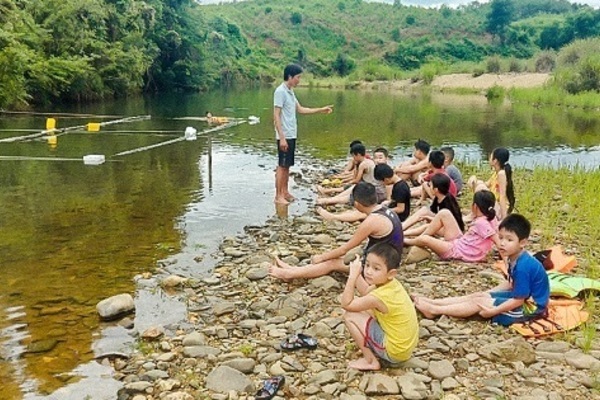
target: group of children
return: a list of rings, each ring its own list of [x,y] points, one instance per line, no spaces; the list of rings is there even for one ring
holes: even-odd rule
[[[449,146],[434,151],[426,141],[418,139],[411,159],[393,168],[388,163],[388,152],[378,147],[370,158],[360,140],[350,144],[351,157],[345,169],[337,177],[347,185],[340,189],[317,188],[320,196],[316,203],[323,205],[346,203],[353,206],[353,210],[335,214],[320,207],[316,211],[327,220],[362,221],[349,241],[338,248],[313,257],[309,266],[294,267],[278,259],[269,271],[272,276],[280,279],[313,278],[337,271],[350,274],[341,298],[346,326],[364,356],[350,363],[349,367],[364,370],[377,370],[381,368],[380,359],[395,364],[409,359],[418,341],[418,323],[415,308],[427,319],[440,315],[458,317],[482,316],[505,326],[545,314],[550,294],[548,278],[543,266],[525,250],[531,227],[529,221],[520,214],[512,214],[515,198],[508,149],[496,148],[490,156],[489,162],[493,170],[491,178],[485,182],[472,176],[464,186],[460,171],[453,165],[454,151]],[[494,246],[508,266],[507,281],[490,290],[465,296],[435,299],[414,294],[410,297],[396,278],[404,245],[428,248],[444,260],[460,260],[466,262],[482,262]],[[466,191],[465,187],[474,192],[469,214],[462,215],[456,196]],[[363,255],[348,265],[344,264],[343,257],[365,239],[367,243]],[[430,203],[410,214],[412,198],[417,198],[416,204]]]

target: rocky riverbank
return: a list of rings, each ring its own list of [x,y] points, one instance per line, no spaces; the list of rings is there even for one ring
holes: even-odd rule
[[[359,353],[343,324],[339,298],[345,279],[343,275],[326,276],[309,281],[280,282],[268,276],[268,268],[275,253],[291,264],[306,264],[311,256],[332,248],[348,240],[357,225],[335,222],[323,222],[311,211],[305,214],[282,219],[274,217],[261,226],[247,226],[243,234],[224,239],[220,248],[222,259],[211,275],[198,281],[171,277],[163,282],[163,286],[173,287],[187,303],[187,322],[142,332],[137,351],[133,355],[106,358],[103,362],[111,362],[117,379],[124,383],[117,398],[139,400],[164,399],[251,399],[263,380],[273,375],[285,375],[286,382],[277,399],[346,399],[389,398],[420,399],[588,399],[598,396],[596,377],[600,371],[600,341],[594,340],[590,353],[581,352],[582,331],[540,340],[526,340],[506,328],[494,326],[485,321],[452,319],[420,320],[420,343],[413,358],[400,367],[365,373],[347,369],[347,362],[358,357]],[[489,264],[463,264],[431,260],[419,264],[403,265],[398,276],[408,291],[438,297],[463,294],[493,286],[499,277]],[[317,337],[319,342],[317,350],[281,351],[278,345],[286,335],[301,332]],[[300,181],[305,185],[317,177],[305,176]]]

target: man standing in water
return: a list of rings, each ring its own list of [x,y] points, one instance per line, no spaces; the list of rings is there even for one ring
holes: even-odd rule
[[[289,192],[288,186],[289,178],[289,168],[294,165],[294,161],[297,133],[297,129],[296,112],[303,114],[309,114],[322,113],[329,114],[334,110],[332,105],[319,108],[311,108],[303,107],[297,100],[292,89],[298,85],[303,71],[301,67],[295,64],[290,64],[285,67],[284,72],[284,82],[275,90],[274,97],[274,121],[276,137],[278,149],[278,164],[276,172],[276,188],[275,203],[282,204],[288,204],[295,199]]]

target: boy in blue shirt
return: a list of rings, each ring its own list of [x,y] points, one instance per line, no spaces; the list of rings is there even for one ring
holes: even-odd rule
[[[418,296],[414,296],[416,308],[427,318],[432,318],[438,315],[445,315],[462,318],[470,317],[477,314],[484,318],[491,318],[492,322],[506,326],[538,317],[546,313],[550,292],[549,280],[546,272],[541,263],[528,253],[525,249],[531,229],[529,221],[520,214],[511,214],[504,219],[499,226],[500,254],[508,262],[508,280],[487,292],[480,292],[464,296],[439,299],[432,299]]]

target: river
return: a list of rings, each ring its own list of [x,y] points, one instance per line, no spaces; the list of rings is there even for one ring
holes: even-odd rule
[[[134,342],[121,326],[100,322],[94,308],[98,301],[118,293],[130,293],[136,297],[135,327],[139,330],[152,325],[175,323],[185,318],[185,307],[179,300],[156,287],[144,287],[145,277],[158,271],[194,277],[206,275],[218,259],[214,253],[223,237],[238,234],[246,224],[260,224],[274,214],[274,137],[271,114],[272,89],[260,89],[131,99],[84,105],[62,105],[36,110],[49,115],[0,113],[0,395],[0,399],[115,398],[119,383],[110,379],[110,370],[94,361],[94,357],[109,348],[132,349]],[[552,107],[537,109],[526,105],[488,104],[484,97],[441,94],[408,94],[403,92],[322,90],[298,87],[296,96],[305,106],[335,105],[333,115],[299,116],[299,165],[292,170],[299,173],[319,159],[344,159],[349,141],[360,137],[369,147],[384,146],[390,150],[395,164],[406,156],[417,138],[426,138],[433,146],[454,145],[458,162],[483,163],[494,146],[510,147],[512,165],[523,167],[541,165],[597,168],[600,160],[600,114]],[[57,136],[55,145],[44,136],[29,140],[1,142],[10,137],[35,134],[45,128],[47,117],[56,117],[57,129],[146,115],[151,119],[103,126],[97,133],[77,129]],[[177,118],[203,116],[208,109],[215,115],[246,120],[250,116],[260,117],[260,124],[243,124],[202,135],[209,126],[203,122]],[[189,125],[201,133],[195,141],[182,140],[124,156],[115,154],[180,138]],[[308,208],[314,195],[298,187],[300,200],[289,207],[288,215],[298,215]],[[99,165],[84,165],[83,155],[105,155],[106,163]]]

